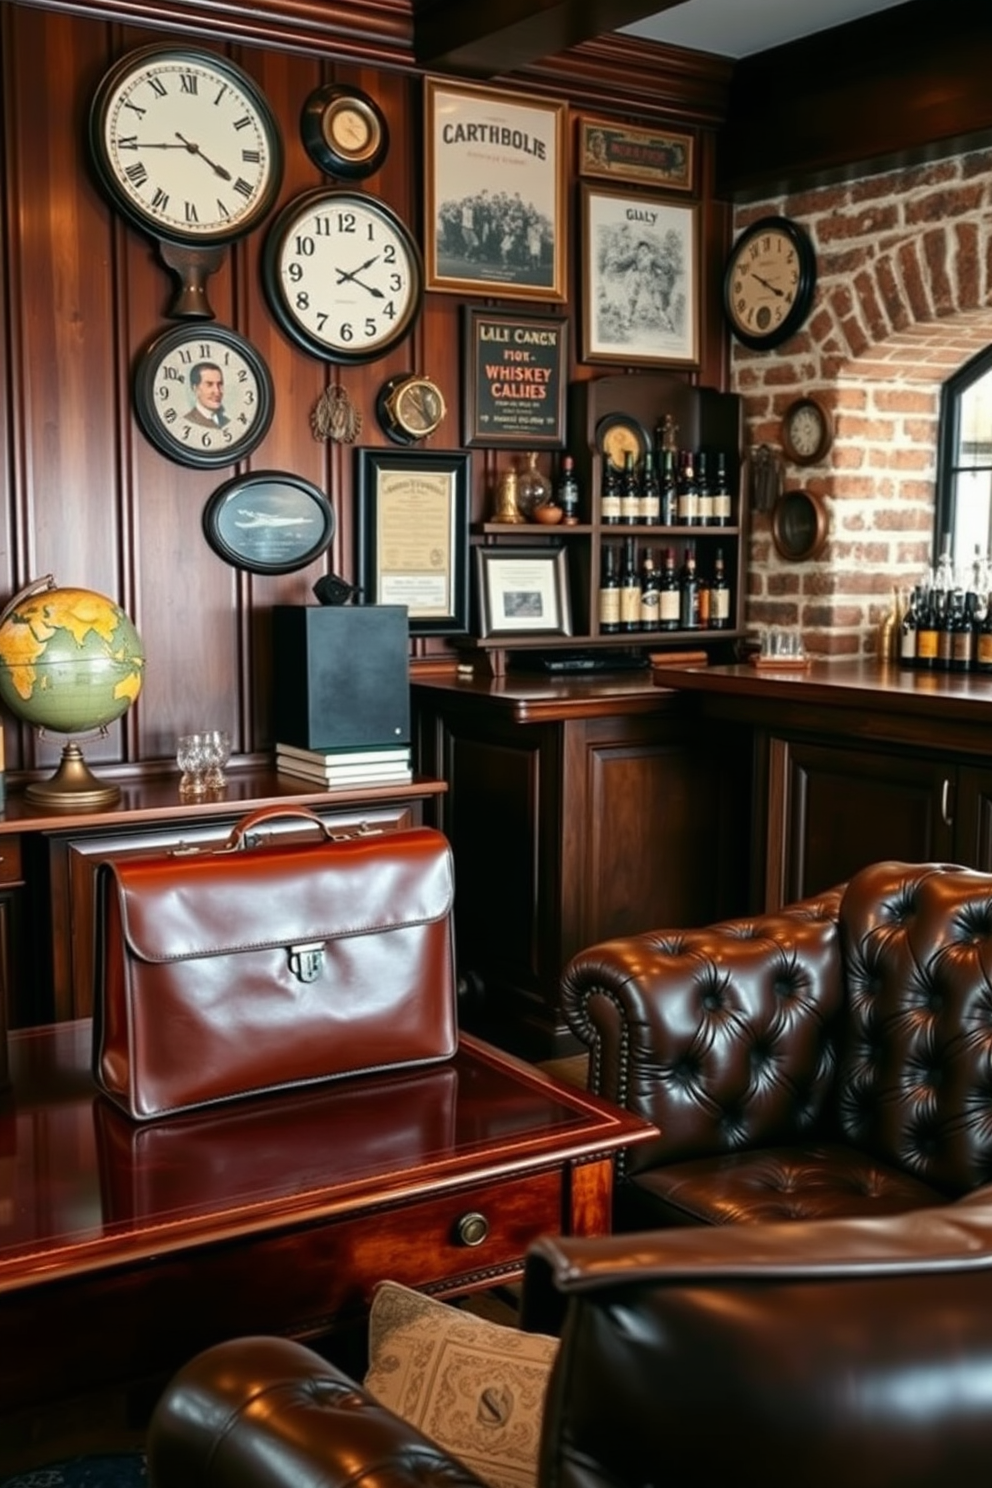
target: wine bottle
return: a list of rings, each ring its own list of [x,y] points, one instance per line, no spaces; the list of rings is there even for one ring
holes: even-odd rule
[[[628,451],[625,456],[625,461],[620,490],[620,523],[633,526],[638,523],[640,516],[640,485],[637,470],[632,452]]]
[[[717,548],[714,560],[714,572],[710,592],[710,605],[709,628],[718,630],[728,628],[730,624],[730,590],[726,575],[723,549]]]
[[[599,632],[603,634],[614,634],[620,630],[620,595],[618,553],[616,544],[608,543],[603,546],[601,558],[601,577],[599,593]]]
[[[620,496],[619,473],[609,460],[604,461],[600,505],[601,522],[605,525],[617,525],[620,521]]]
[[[690,543],[685,546],[682,569],[679,577],[680,595],[680,612],[679,621],[681,630],[699,629],[699,589],[694,545]]]
[[[557,501],[563,512],[563,525],[576,525],[579,521],[579,489],[574,467],[574,458],[568,454],[563,454],[561,462],[557,490]]]
[[[644,457],[641,481],[640,504],[639,513],[641,524],[656,526],[660,518],[660,487],[653,452],[648,449]]]
[[[913,589],[900,625],[899,642],[899,666],[906,668],[916,667],[917,634],[922,593],[921,588],[918,586]]]
[[[716,469],[713,492],[713,511],[712,515],[713,525],[720,526],[727,526],[731,524],[732,510],[731,495],[726,472],[726,455],[722,452],[716,452]]]
[[[677,486],[675,466],[675,453],[670,449],[664,449],[661,456],[660,493],[660,525],[670,527],[677,524]]]
[[[677,486],[677,521],[680,526],[698,525],[698,487],[696,483],[692,451],[683,451],[681,455]]]
[[[984,613],[980,616],[977,626],[975,667],[976,671],[987,674],[992,672],[992,593],[985,597]]]
[[[702,450],[697,452],[695,470],[698,491],[697,498],[697,519],[700,526],[713,526],[714,498],[709,482],[708,471],[708,463],[706,451]]]
[[[918,618],[916,652],[916,665],[920,670],[933,671],[937,666],[938,640],[938,614],[935,591],[931,587],[925,594]]]
[[[659,583],[659,607],[660,629],[664,631],[675,631],[679,629],[680,613],[680,597],[679,578],[676,570],[674,549],[666,546],[662,555],[662,567]]]
[[[631,536],[624,539],[623,557],[620,578],[620,630],[624,633],[633,633],[640,630],[641,595],[641,583],[636,563],[635,537]]]
[[[656,632],[660,627],[660,602],[659,579],[652,550],[645,549],[642,560],[641,575],[641,594],[640,629],[645,632]]]

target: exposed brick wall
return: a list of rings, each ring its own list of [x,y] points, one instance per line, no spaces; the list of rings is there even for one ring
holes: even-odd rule
[[[791,564],[776,553],[768,515],[754,511],[748,573],[747,625],[797,624],[811,653],[830,658],[871,654],[876,648],[879,622],[892,607],[894,587],[914,581],[931,559],[940,390],[944,379],[992,341],[992,150],[983,150],[744,205],[735,212],[735,235],[761,216],[783,214],[805,225],[817,249],[818,275],[814,307],[802,331],[771,353],[754,353],[734,343],[731,382],[743,398],[747,443],[780,447],[780,418],[787,405],[802,392],[816,392],[833,412],[836,438],[822,465],[783,467],[785,489],[803,488],[822,496],[829,515],[829,539],[817,560]]]

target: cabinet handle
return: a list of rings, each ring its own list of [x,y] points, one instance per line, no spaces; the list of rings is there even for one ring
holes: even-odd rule
[[[485,1241],[489,1233],[489,1223],[485,1216],[478,1212],[471,1212],[462,1216],[457,1222],[456,1231],[458,1242],[466,1247],[477,1247]]]
[[[944,824],[950,827],[953,823],[953,819],[949,811],[950,782],[948,777],[945,777],[942,784],[941,801],[941,814]]]

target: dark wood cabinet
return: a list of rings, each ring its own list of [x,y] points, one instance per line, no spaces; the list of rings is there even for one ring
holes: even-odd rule
[[[565,685],[525,679],[423,683],[413,688],[422,768],[447,780],[448,792],[439,802],[442,824],[452,841],[456,871],[456,922],[459,968],[467,992],[465,1018],[492,1040],[533,1058],[566,1053],[575,1045],[558,1015],[558,985],[564,964],[576,951],[607,937],[665,925],[694,925],[744,907],[747,756],[734,757],[690,720],[681,700],[654,687],[649,680],[617,676],[597,683]]]

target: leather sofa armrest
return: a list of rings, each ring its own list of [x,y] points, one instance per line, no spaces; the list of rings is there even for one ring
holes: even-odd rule
[[[248,1337],[228,1341],[207,1349],[184,1366],[167,1385],[153,1413],[146,1444],[150,1479],[156,1488],[346,1488],[389,1482],[391,1488],[442,1488],[483,1488],[478,1479],[466,1468],[372,1398],[368,1393],[311,1349],[277,1337]]]

